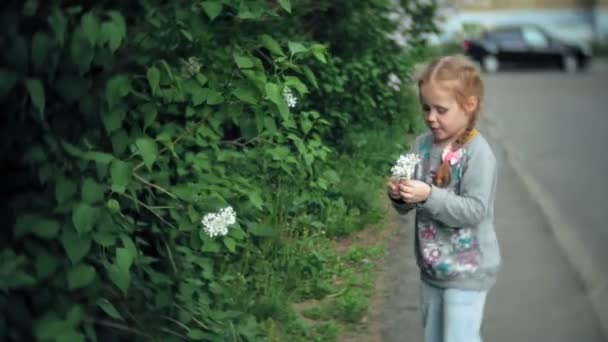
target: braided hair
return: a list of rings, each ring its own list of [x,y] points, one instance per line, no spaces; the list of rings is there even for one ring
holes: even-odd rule
[[[455,152],[476,135],[475,128],[480,115],[482,101],[484,93],[483,83],[481,78],[481,74],[476,64],[466,57],[462,55],[452,55],[433,60],[422,72],[418,79],[418,88],[421,89],[422,85],[432,82],[439,82],[447,86],[455,97],[459,105],[464,108],[465,101],[472,96],[477,98],[477,107],[470,113],[469,122],[465,130],[455,141],[451,147]],[[445,187],[451,182],[451,168],[448,160],[443,160],[437,171],[433,180],[433,184],[439,187]]]

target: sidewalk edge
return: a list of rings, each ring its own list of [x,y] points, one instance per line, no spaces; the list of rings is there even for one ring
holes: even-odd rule
[[[488,133],[504,149],[507,161],[514,171],[517,177],[521,179],[531,198],[539,207],[559,246],[563,252],[583,286],[583,289],[588,297],[603,334],[608,339],[608,287],[597,267],[596,263],[577,235],[575,229],[562,215],[554,202],[529,174],[526,170],[515,150],[506,139],[500,135],[491,117],[486,116],[481,120]]]

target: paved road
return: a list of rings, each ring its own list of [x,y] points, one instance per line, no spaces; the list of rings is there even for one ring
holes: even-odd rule
[[[602,220],[607,212],[608,181],[604,175],[608,169],[608,151],[604,151],[604,136],[608,131],[608,67],[600,65],[583,74],[568,75],[557,72],[519,73],[502,73],[486,76],[487,91],[486,109],[492,122],[481,127],[499,159],[499,184],[496,207],[496,224],[503,255],[503,264],[498,283],[489,294],[483,331],[485,340],[493,342],[512,341],[524,342],[567,341],[595,342],[608,341],[602,332],[601,322],[581,280],[579,272],[571,266],[571,259],[558,240],[543,205],[551,202],[580,242],[602,280],[608,273],[608,248],[603,248],[608,242],[608,224]],[[382,341],[421,341],[418,296],[419,279],[413,261],[413,248],[411,220],[401,227],[387,264],[389,291],[381,322]],[[523,180],[532,181],[547,197],[539,198]],[[506,142],[510,147],[508,159],[504,149]],[[514,153],[519,162],[513,163]]]
[[[590,302],[568,260],[556,242],[553,234],[537,203],[530,196],[524,185],[509,163],[500,144],[489,138],[499,162],[499,183],[497,192],[496,215],[496,227],[499,240],[502,249],[503,263],[498,282],[489,294],[483,331],[486,341],[497,342],[517,341],[522,342],[567,342],[574,341],[597,342],[604,341],[600,326]]]
[[[599,60],[589,71],[574,75],[555,72],[520,73],[503,73],[486,77],[488,91],[486,110],[499,135],[503,137],[519,164],[518,172],[541,193],[534,199],[551,208],[552,226],[560,245],[566,252],[569,261],[577,265],[576,270],[584,281],[596,312],[602,319],[605,332],[608,326],[608,250],[604,247],[608,242],[608,224],[605,217],[608,212],[608,183],[605,179],[608,162],[606,135],[608,131],[608,63]]]

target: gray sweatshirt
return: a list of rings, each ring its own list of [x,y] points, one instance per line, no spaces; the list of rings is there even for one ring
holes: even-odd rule
[[[401,214],[405,215],[412,209],[416,210],[415,230],[416,234],[415,251],[418,265],[421,271],[422,280],[437,287],[482,290],[490,289],[495,282],[500,262],[500,253],[494,227],[494,209],[497,175],[496,159],[489,145],[482,135],[478,134],[462,147],[461,158],[451,166],[452,179],[448,187],[442,188],[432,185],[430,196],[424,203],[412,204],[393,200],[394,207]],[[411,151],[420,155],[421,162],[416,166],[415,179],[431,184],[433,176],[442,159],[442,150],[433,144],[433,137],[430,132],[418,136]]]

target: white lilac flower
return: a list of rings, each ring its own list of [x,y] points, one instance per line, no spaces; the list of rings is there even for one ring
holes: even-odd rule
[[[196,57],[193,56],[189,57],[187,61],[182,60],[182,72],[185,76],[189,77],[193,76],[199,72],[202,66],[199,59]]]
[[[228,227],[231,225],[236,223],[236,213],[232,207],[228,206],[228,207],[221,209],[219,212],[206,214],[201,221],[205,233],[211,237],[214,237],[218,235],[225,236],[228,232]]]
[[[416,165],[420,162],[419,156],[414,153],[408,153],[408,154],[400,156],[395,165],[391,168],[392,176],[398,179],[411,179],[414,173]]]
[[[401,82],[400,78],[394,73],[390,73],[387,85],[396,91],[398,91],[400,90]]]
[[[293,93],[289,87],[285,87],[283,90],[283,95],[287,103],[289,108],[291,108],[295,107],[297,103],[297,99],[293,94]]]

